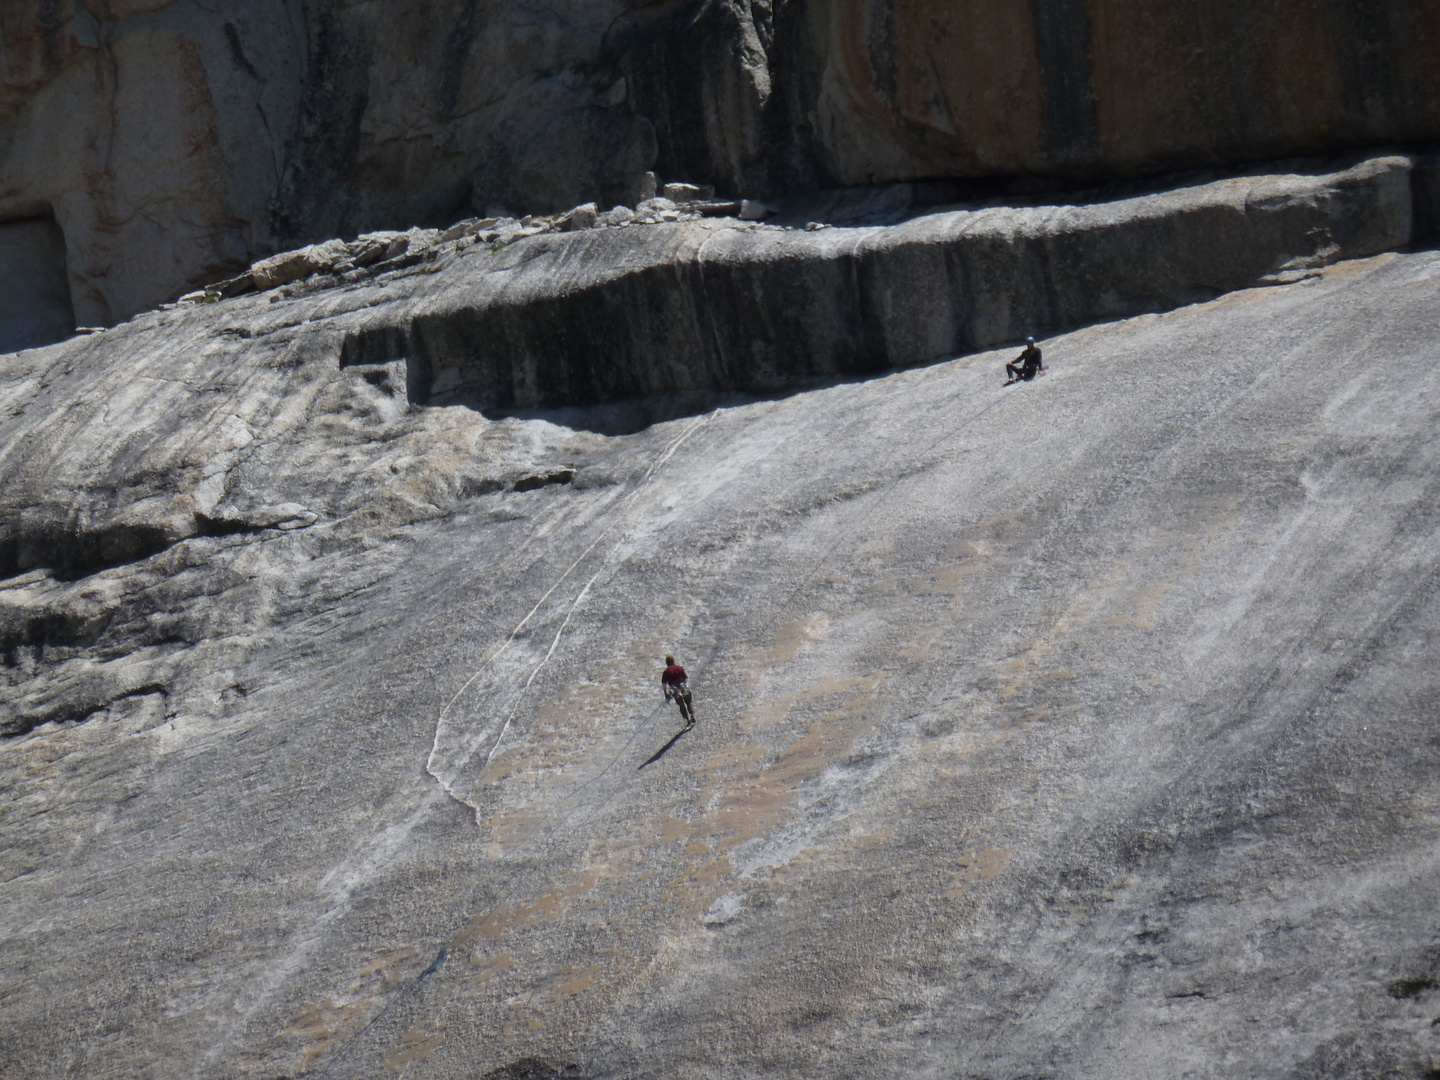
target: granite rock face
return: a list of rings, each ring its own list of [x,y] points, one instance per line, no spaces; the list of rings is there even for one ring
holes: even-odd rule
[[[325,326],[331,294],[255,296],[145,316],[105,334],[6,358],[0,390],[0,479],[8,522],[35,503],[69,507],[28,569],[0,580],[5,737],[0,743],[0,1027],[4,1076],[625,1077],[1423,1076],[1440,1064],[1435,843],[1440,832],[1436,441],[1440,399],[1433,330],[1440,258],[1424,253],[1337,264],[1303,280],[1045,340],[1048,375],[1002,390],[1006,351],[694,415],[623,437],[404,401],[401,367],[340,368]],[[682,736],[655,683],[667,650],[690,668],[700,723]],[[170,529],[117,547],[125,521]]]
[[[220,12],[179,0],[15,0],[0,10],[0,223],[50,218],[63,234],[73,323],[106,326],[288,247],[380,229],[446,225],[467,214],[548,213],[588,202],[634,206],[651,169],[667,180],[716,185],[724,195],[760,197],[821,187],[956,177],[1101,178],[1440,139],[1440,33],[1428,3],[1333,0],[1304,4],[1175,5],[1133,0],[895,4],[889,0],[810,4],[756,0],[561,0],[539,7],[510,0],[441,0],[431,3],[260,0]]]
[[[1365,145],[1434,139],[1440,112],[1431,88],[1440,77],[1440,27],[1423,1],[1380,5],[1364,2],[1167,4],[1144,0],[1076,0],[895,3],[891,0],[842,0],[827,5],[775,4],[771,73],[785,123],[804,126],[811,139],[783,170],[792,185],[820,176],[841,184],[941,176],[1068,173],[1122,175],[1177,167],[1261,159]]]
[[[1440,673],[1440,369],[1433,361],[1440,255],[1364,253],[1413,229],[1414,167],[1385,158],[1334,176],[1259,177],[1117,204],[954,211],[884,229],[782,229],[707,219],[482,238],[479,223],[385,263],[147,314],[106,332],[0,358],[0,1075],[7,1076],[620,1077],[1422,1077],[1440,1068],[1439,867]],[[669,275],[673,311],[645,314],[642,336],[734,302],[722,275],[758,274],[774,312],[771,399],[713,398],[754,375],[732,352],[687,399],[661,340],[642,359],[667,421],[607,424],[622,404],[533,406],[525,416],[443,388],[414,344],[449,317],[544,322],[630,281]],[[975,258],[967,237],[1000,259],[953,281],[1012,280],[1016,300],[1091,325],[1044,337],[1047,375],[1002,389],[1004,351],[945,358],[924,334],[870,361],[930,364],[805,388],[834,338],[804,311],[811,279],[866,273],[933,301],[873,309],[884,340],[944,319],[967,295],[928,291],[936,272]],[[1154,283],[1122,300],[1175,309],[1102,324],[1069,274],[1132,256],[1140,236]],[[689,667],[700,723],[684,734],[656,685],[666,651]],[[599,338],[547,343],[572,369]]]

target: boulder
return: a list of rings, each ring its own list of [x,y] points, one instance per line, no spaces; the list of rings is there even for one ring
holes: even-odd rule
[[[330,270],[343,260],[350,258],[351,252],[350,246],[337,238],[322,243],[272,256],[251,266],[249,276],[258,290],[265,291],[309,276],[314,273]]]
[[[477,229],[479,219],[473,218],[458,222],[441,232],[439,238],[439,242],[449,242],[473,234]]]
[[[404,254],[408,249],[411,240],[407,233],[391,231],[381,231],[362,235],[351,246],[350,262],[356,267],[365,267]]]
[[[427,229],[415,227],[407,231],[405,253],[413,255],[423,252],[431,248],[441,240],[441,232],[437,229]]]
[[[592,228],[596,225],[599,216],[597,204],[592,202],[576,207],[556,220],[556,227],[564,231],[575,231]]]

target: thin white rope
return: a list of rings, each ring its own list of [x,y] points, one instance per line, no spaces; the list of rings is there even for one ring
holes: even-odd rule
[[[550,597],[589,556],[607,535],[626,520],[625,513],[648,487],[658,469],[667,463],[696,430],[710,419],[710,413],[695,419],[652,463],[634,491],[628,496],[623,510],[547,590],[495,651],[480,664],[450,700],[437,718],[432,747],[427,763],[427,771],[449,789],[445,781],[434,772],[441,730],[448,714],[455,704],[494,661],[503,654]],[[546,655],[531,673],[520,693],[520,700],[533,682],[539,671],[554,654],[564,630],[580,599],[594,582],[593,576],[577,597]],[[502,727],[501,738],[519,706],[518,699]],[[488,765],[499,744],[498,738],[485,759]]]

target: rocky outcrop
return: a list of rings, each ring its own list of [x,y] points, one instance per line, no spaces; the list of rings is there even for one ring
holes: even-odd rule
[[[443,226],[467,215],[547,214],[587,202],[632,206],[645,195],[645,175],[717,186],[722,195],[754,198],[821,187],[943,178],[1018,178],[1033,185],[1440,140],[1440,44],[1427,6],[1339,1],[1236,9],[1112,0],[898,4],[885,0],[812,4],[763,0],[559,0],[539,8],[509,0],[448,0],[432,3],[261,0],[224,13],[173,1],[17,0],[0,13],[0,223],[51,218],[62,233],[74,325],[109,325],[285,248],[382,229]]]
[[[769,393],[823,377],[856,375],[912,365],[1103,319],[1165,309],[1250,285],[1297,278],[1321,265],[1407,246],[1412,238],[1412,163],[1383,157],[1335,174],[1248,177],[1129,199],[1064,206],[997,207],[929,213],[893,226],[783,228],[722,219],[640,225],[534,237],[512,247],[455,253],[449,270],[393,287],[392,299],[335,319],[343,365],[407,361],[410,392],[418,403],[462,401],[494,410],[575,405],[657,395],[733,391]]]

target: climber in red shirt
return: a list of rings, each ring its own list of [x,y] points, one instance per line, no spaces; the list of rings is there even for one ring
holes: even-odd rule
[[[661,678],[663,691],[667,702],[671,700],[676,701],[687,729],[695,724],[695,718],[686,670],[676,663],[673,656],[667,655],[665,659],[666,667]]]

